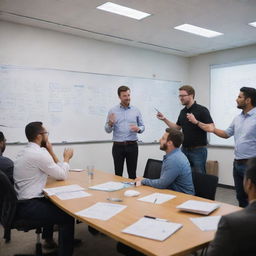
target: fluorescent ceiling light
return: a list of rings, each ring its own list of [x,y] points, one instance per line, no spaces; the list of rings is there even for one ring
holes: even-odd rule
[[[256,27],[256,21],[254,22],[248,23],[248,25],[255,27]]]
[[[196,26],[188,24],[182,24],[184,25],[180,25],[173,28],[179,30],[180,30],[194,34],[205,37],[209,38],[219,36],[224,34],[214,31],[206,29]]]
[[[107,2],[102,5],[98,6],[97,9],[98,9],[121,15],[129,17],[135,19],[140,20],[151,15],[152,14],[150,14],[143,12],[130,8],[123,6],[111,2]]]

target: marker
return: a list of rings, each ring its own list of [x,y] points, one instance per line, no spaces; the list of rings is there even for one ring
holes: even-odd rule
[[[146,218],[153,219],[158,221],[169,222],[167,219],[158,218],[151,216],[145,215],[144,217]]]
[[[161,113],[158,109],[154,107],[154,108],[157,112]]]

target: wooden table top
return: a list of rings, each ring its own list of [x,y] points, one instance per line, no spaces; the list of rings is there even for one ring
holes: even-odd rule
[[[136,190],[142,193],[137,197],[123,197],[123,202],[118,202],[118,204],[127,205],[128,207],[107,221],[77,216],[76,217],[75,212],[82,210],[91,206],[98,202],[108,202],[109,192],[93,190],[85,190],[93,196],[62,201],[55,196],[49,198],[59,207],[69,214],[93,227],[101,232],[114,239],[132,247],[148,255],[166,256],[169,255],[185,255],[201,248],[208,244],[214,237],[215,231],[202,231],[189,220],[190,217],[202,217],[202,215],[182,212],[175,208],[176,206],[190,199],[192,199],[209,202],[217,202],[165,189],[157,189],[146,186],[127,188]],[[166,219],[170,221],[183,224],[183,227],[164,241],[157,241],[127,234],[120,232],[125,228],[145,215],[148,215]],[[53,187],[73,184],[77,184],[87,189],[88,187],[88,174],[84,171],[82,172],[70,172],[68,179],[65,181],[56,181],[50,178],[48,180],[47,187]],[[140,198],[155,192],[175,195],[177,197],[162,204],[155,204],[136,200]],[[100,171],[95,171],[93,180],[90,182],[89,186],[95,185],[109,181],[131,181],[129,179]],[[220,202],[220,207],[208,216],[223,215],[239,210],[239,207]],[[127,190],[123,189],[122,193]]]

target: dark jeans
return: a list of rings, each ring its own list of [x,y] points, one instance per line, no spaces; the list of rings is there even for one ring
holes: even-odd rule
[[[61,256],[70,256],[73,254],[74,234],[74,218],[64,212],[52,203],[46,198],[36,198],[27,200],[19,204],[17,211],[18,218],[27,218],[33,220],[37,220],[41,222],[43,227],[47,227],[52,226],[55,224],[59,224],[59,233],[58,242],[59,246],[58,255]]]
[[[233,175],[235,186],[236,192],[236,196],[240,207],[246,207],[248,204],[248,197],[244,190],[243,186],[243,182],[245,171],[247,166],[246,163],[239,163],[235,161],[234,160],[233,167]]]
[[[207,157],[207,149],[206,147],[194,148],[186,148],[182,147],[181,149],[184,154],[185,154],[189,161],[192,169],[192,171],[200,172],[205,174],[206,172],[206,167],[205,169]]]
[[[114,161],[115,174],[122,177],[123,173],[124,161],[126,160],[127,169],[128,175],[130,179],[135,179],[136,177],[136,173],[138,154],[138,147],[137,143],[133,144],[129,144],[125,145],[113,144],[112,151],[112,153]]]

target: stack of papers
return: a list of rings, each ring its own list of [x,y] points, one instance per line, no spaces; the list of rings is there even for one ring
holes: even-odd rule
[[[160,219],[159,221],[156,217],[156,219],[143,217],[139,220],[133,224],[122,230],[122,232],[134,235],[151,239],[155,240],[162,241],[169,237],[179,229],[182,227],[182,224],[170,222],[166,220]]]
[[[141,201],[148,202],[157,204],[161,204],[176,197],[175,195],[166,194],[162,193],[155,193],[151,194],[147,196],[137,199]]]
[[[120,190],[124,188],[125,186],[125,184],[121,182],[115,182],[112,181],[104,183],[89,187],[89,189],[105,191],[110,191],[108,192]]]
[[[200,201],[194,200],[189,200],[178,206],[176,208],[181,210],[184,211],[196,213],[200,214],[207,215],[209,214],[220,206],[220,205],[216,203],[212,203]]]
[[[221,216],[209,216],[209,217],[191,218],[190,219],[197,227],[203,231],[216,231],[218,226],[218,224],[220,220]]]
[[[59,199],[64,200],[86,197],[90,196],[92,195],[84,191],[84,188],[78,185],[74,184],[75,185],[59,186],[60,187],[46,188],[42,190],[47,193],[50,196],[56,195]]]
[[[109,219],[123,210],[128,206],[118,204],[108,203],[99,202],[90,207],[75,213],[79,216],[97,219],[102,220],[107,220]]]

